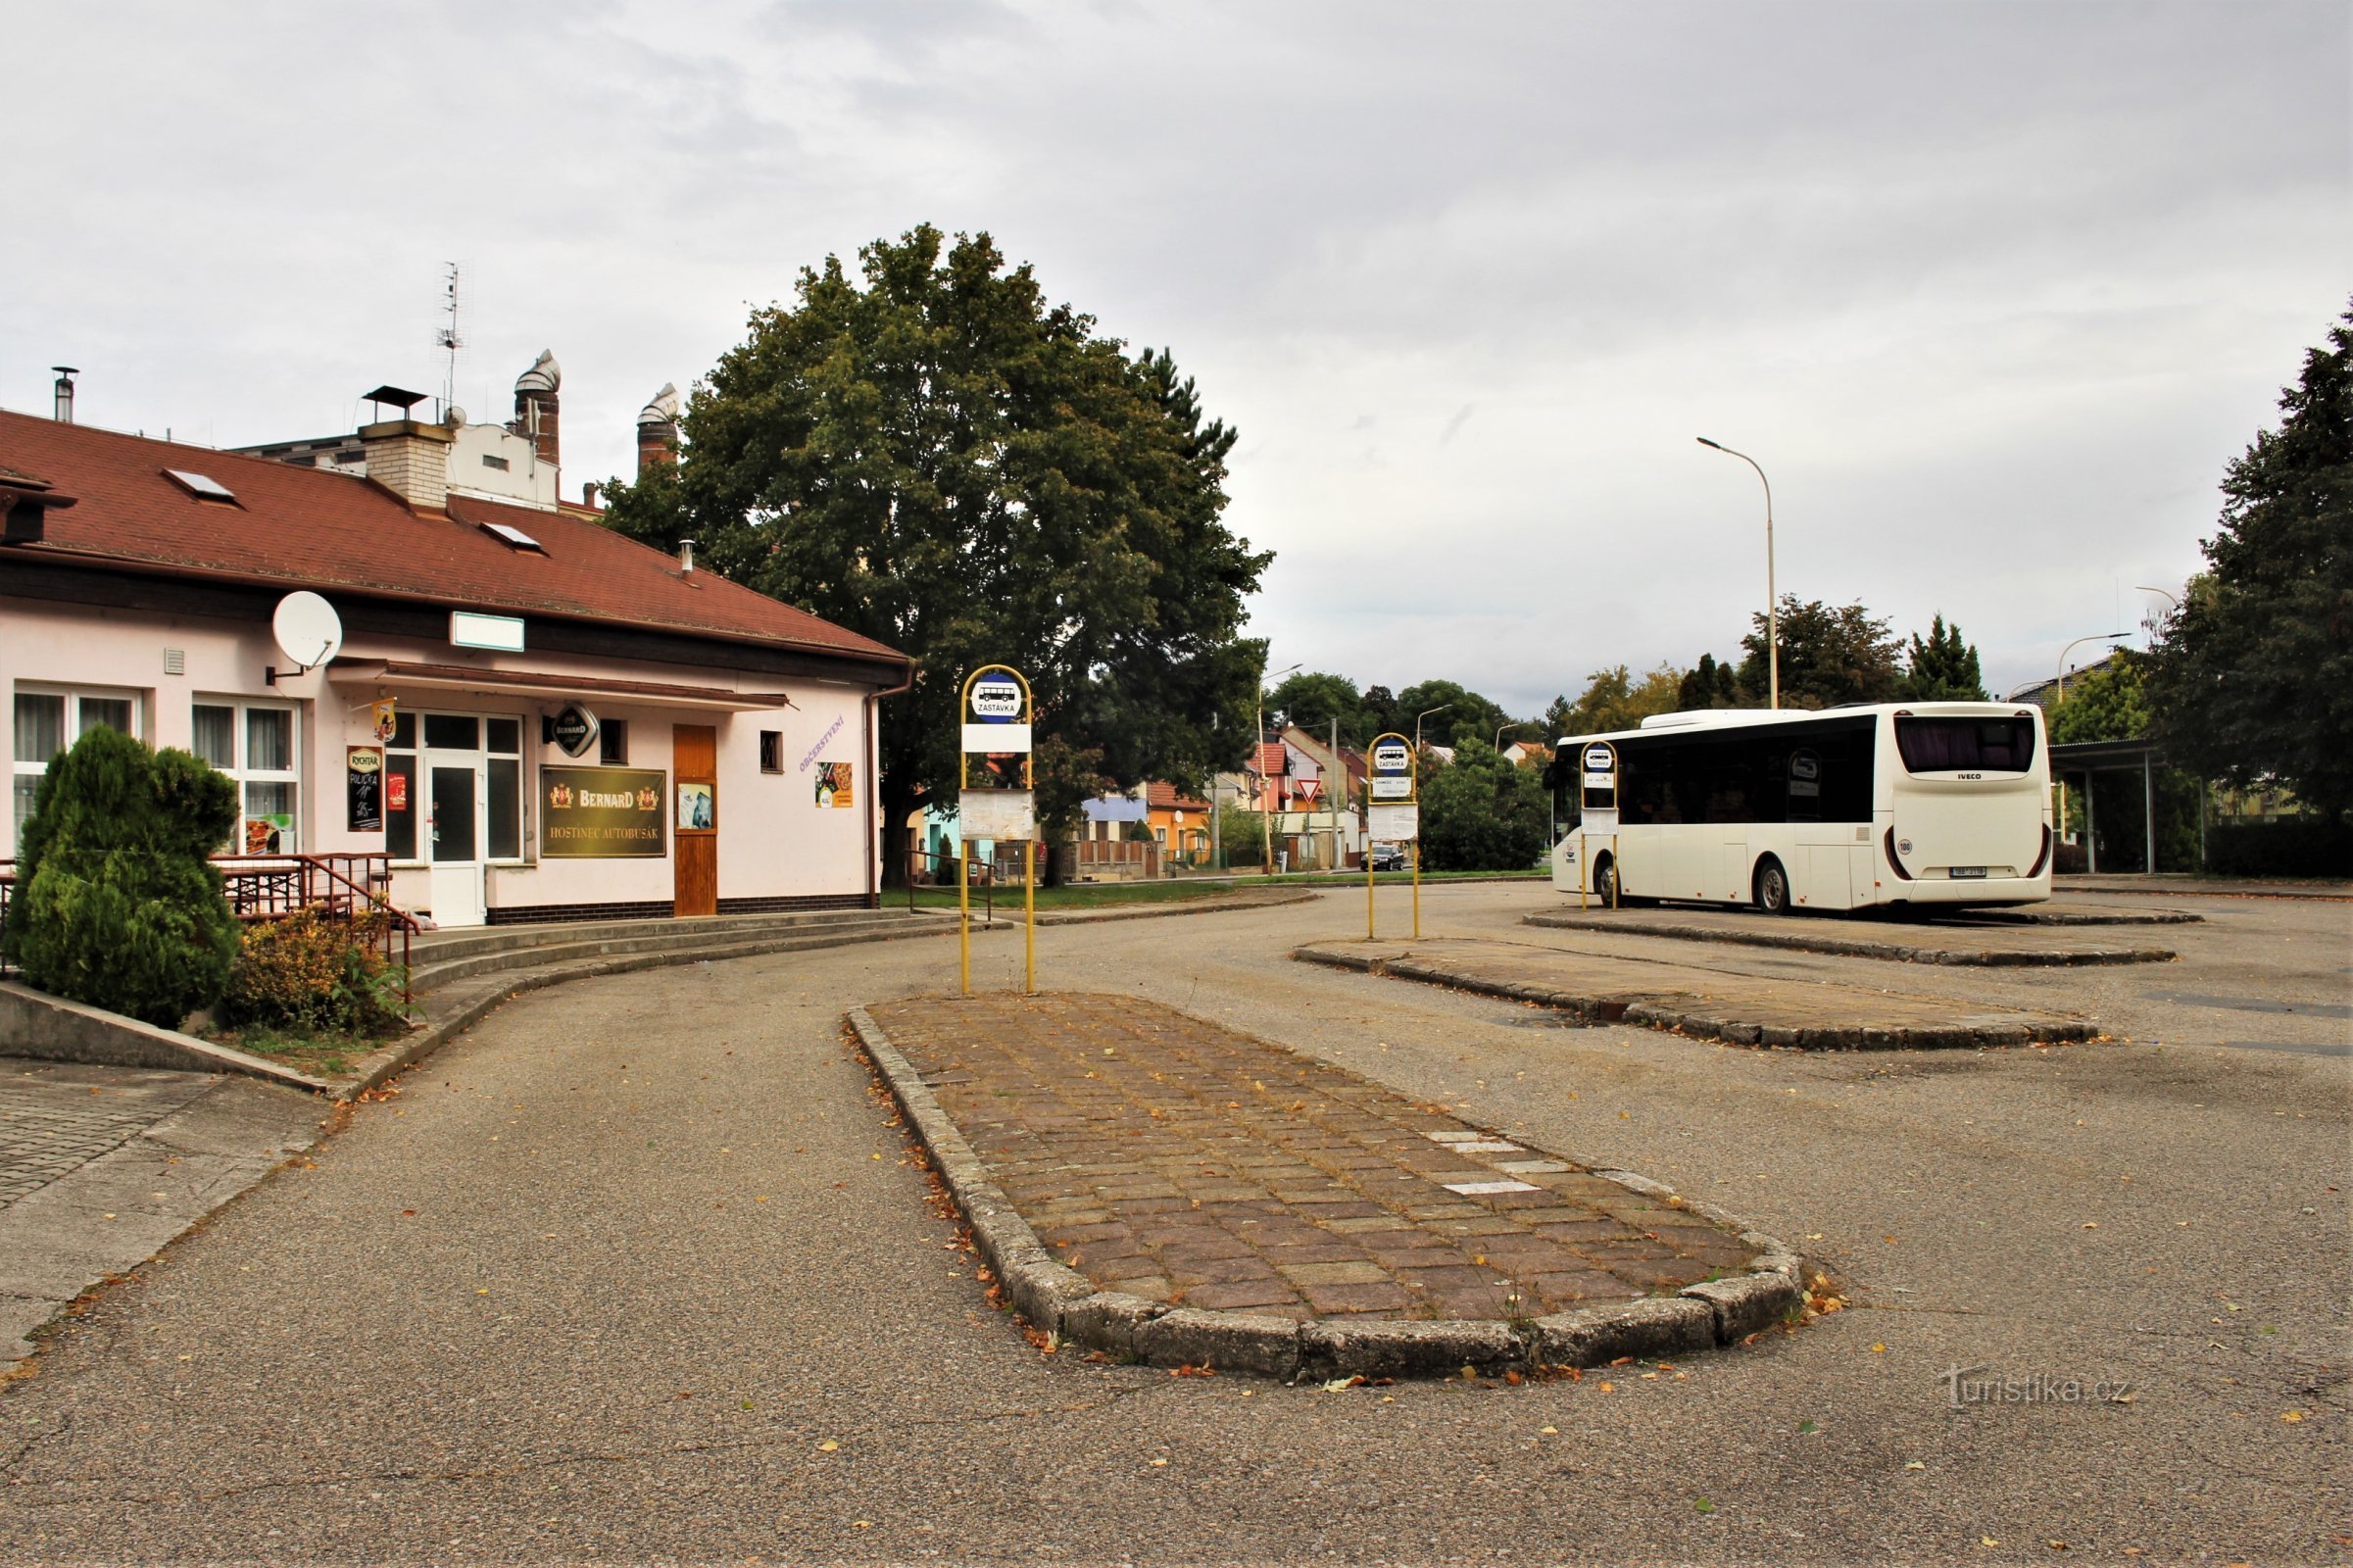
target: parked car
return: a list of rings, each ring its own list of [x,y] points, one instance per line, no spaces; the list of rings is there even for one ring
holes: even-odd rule
[[[1402,846],[1392,843],[1376,843],[1370,848],[1371,867],[1375,872],[1400,870],[1405,869],[1407,862],[1406,854]]]

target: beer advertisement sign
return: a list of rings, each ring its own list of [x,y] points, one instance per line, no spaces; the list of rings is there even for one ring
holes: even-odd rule
[[[539,850],[543,858],[659,858],[666,854],[666,774],[661,770],[550,766],[540,769]]]

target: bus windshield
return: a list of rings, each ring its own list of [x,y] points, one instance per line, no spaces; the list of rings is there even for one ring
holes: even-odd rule
[[[1922,717],[1898,714],[1893,721],[1896,744],[1905,769],[1913,774],[1957,771],[2026,772],[2031,766],[2034,756],[2034,728],[2029,717]]]

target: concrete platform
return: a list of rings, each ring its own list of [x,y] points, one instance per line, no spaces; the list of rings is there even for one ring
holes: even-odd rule
[[[1535,945],[1472,939],[1432,939],[1415,942],[1349,942],[1303,945],[1293,956],[1304,961],[1431,983],[1560,1008],[1596,1021],[1639,1023],[1736,1044],[1821,1049],[1976,1048],[2085,1040],[2099,1036],[2095,1024],[2065,1015],[1812,981],[1770,979],[1639,959],[1609,957]]]
[[[1913,923],[1880,919],[1844,919],[1822,915],[1776,917],[1744,910],[1666,906],[1639,908],[1543,911],[1522,917],[1531,926],[1810,952],[1906,962],[1976,966],[2055,966],[2171,961],[2178,955],[2170,948],[2092,935],[2077,925],[1998,923],[1978,919]]]

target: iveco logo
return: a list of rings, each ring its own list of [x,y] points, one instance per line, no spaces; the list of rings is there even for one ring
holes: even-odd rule
[[[1965,780],[1981,780],[1984,774],[1977,772],[1969,772],[1965,771],[1958,774],[1959,778]]]

